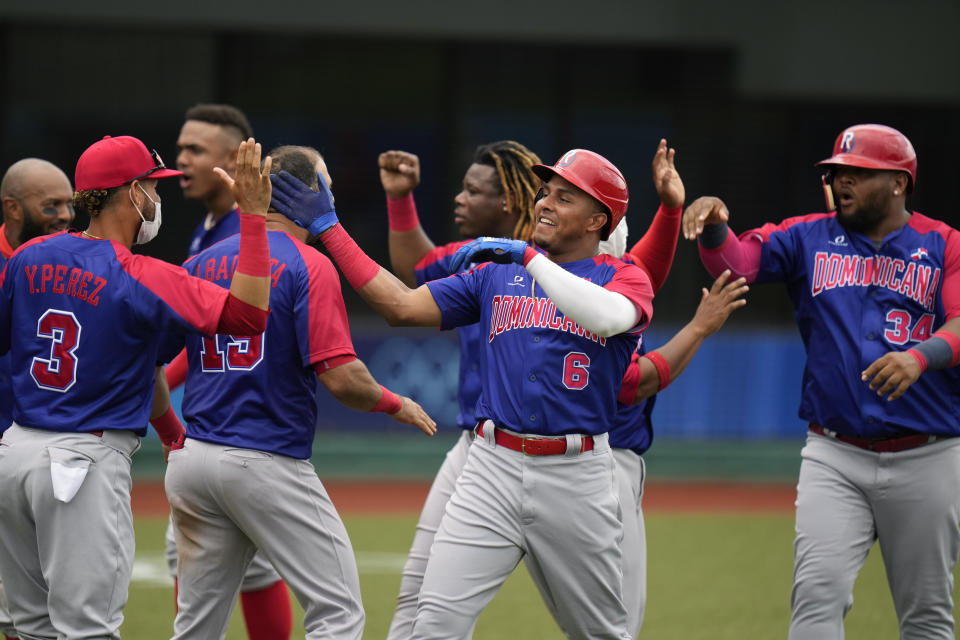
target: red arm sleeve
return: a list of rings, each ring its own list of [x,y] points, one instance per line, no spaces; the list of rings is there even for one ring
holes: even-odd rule
[[[184,383],[188,369],[188,359],[186,349],[183,349],[165,368],[165,372],[170,390],[177,388]]]
[[[664,283],[670,271],[675,255],[682,218],[682,207],[674,208],[666,208],[661,204],[649,228],[642,238],[630,249],[629,254],[649,276],[654,292],[658,291]]]
[[[728,227],[726,239],[717,248],[711,249],[704,248],[702,244],[698,245],[702,263],[709,273],[715,278],[728,268],[731,272],[731,280],[741,277],[745,277],[748,284],[755,281],[759,269],[763,239],[759,234],[749,233],[741,240]]]

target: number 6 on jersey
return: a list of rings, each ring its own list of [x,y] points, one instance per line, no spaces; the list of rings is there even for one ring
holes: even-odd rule
[[[589,372],[590,358],[585,353],[579,352],[570,352],[564,358],[563,383],[566,388],[573,390],[582,390],[589,384]]]

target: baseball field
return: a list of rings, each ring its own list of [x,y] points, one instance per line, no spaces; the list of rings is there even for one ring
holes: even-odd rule
[[[644,500],[649,551],[648,604],[642,637],[668,640],[785,638],[788,620],[792,554],[794,486],[788,483],[715,483],[665,482],[648,484]],[[357,557],[367,617],[365,638],[382,639],[387,633],[405,555],[413,535],[416,515],[428,488],[426,481],[393,479],[382,482],[331,480],[326,485],[347,525]],[[163,536],[167,511],[161,488],[157,481],[141,481],[134,486],[133,505],[137,529],[137,556],[122,635],[127,640],[151,640],[170,636],[173,616],[173,589],[163,561]],[[481,617],[474,636],[477,640],[562,638],[523,567],[517,569]],[[845,624],[848,640],[894,640],[899,636],[879,549],[875,545],[855,587],[855,604]],[[246,638],[239,615],[236,611],[226,638],[236,640]],[[293,638],[303,638],[300,609],[295,605]]]

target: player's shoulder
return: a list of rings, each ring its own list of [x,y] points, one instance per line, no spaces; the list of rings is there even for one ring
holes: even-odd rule
[[[41,245],[52,243],[55,245],[62,241],[63,237],[71,237],[68,231],[61,231],[56,233],[48,235],[40,236],[31,239],[22,244],[13,251],[9,258],[11,260],[20,255],[34,251]]]
[[[426,253],[416,264],[414,268],[417,270],[422,270],[440,262],[449,261],[459,248],[471,241],[471,239],[463,239],[435,247]]]
[[[930,217],[918,212],[913,212],[908,223],[909,227],[922,235],[929,233],[936,233],[942,236],[945,240],[950,239],[955,242],[959,238],[957,229],[942,221]]]
[[[826,213],[810,213],[786,218],[777,223],[766,223],[760,227],[743,233],[741,237],[752,235],[758,235],[767,240],[776,233],[809,233],[827,227],[836,217],[836,211]]]

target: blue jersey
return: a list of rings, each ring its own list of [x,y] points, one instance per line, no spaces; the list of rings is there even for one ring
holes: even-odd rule
[[[795,308],[795,316],[807,354],[799,416],[846,435],[872,438],[902,436],[904,428],[927,433],[960,436],[960,371],[956,368],[925,372],[900,399],[890,402],[861,382],[861,371],[887,352],[906,350],[926,339],[947,320],[960,314],[960,235],[955,229],[915,212],[906,226],[888,235],[878,248],[865,236],[842,227],[834,214],[816,214],[788,219],[778,225],[769,224],[740,236],[757,236],[763,241],[757,282],[784,282]]]
[[[255,449],[306,460],[311,453],[317,416],[317,375],[312,365],[335,358],[355,355],[337,273],[329,259],[284,232],[269,231],[272,281],[270,311],[265,333],[254,337],[219,335],[212,337],[187,336],[188,369],[182,407],[188,437],[230,446]],[[240,235],[235,235],[210,247],[183,264],[189,273],[229,289],[238,258]],[[164,345],[164,358],[171,358],[183,348],[184,340],[174,337]]]
[[[12,385],[10,356],[8,352],[7,354],[0,356],[0,432],[4,431],[12,424],[13,398],[13,390]],[[0,272],[14,251],[6,239],[4,222],[0,227]]]
[[[21,246],[6,264],[0,288],[0,353],[10,352],[14,398],[13,418],[19,425],[56,431],[81,432],[128,428],[143,436],[150,415],[158,350],[164,332],[215,332],[228,292],[188,275],[178,267],[147,256],[135,255],[118,243],[64,232],[37,238]]]
[[[210,229],[205,229],[206,218],[197,225],[191,238],[187,255],[191,257],[218,242],[240,232],[240,220],[238,211],[233,209],[220,218]]]
[[[657,395],[653,395],[634,405],[628,405],[618,404],[617,412],[609,432],[609,442],[611,447],[631,450],[640,455],[646,452],[652,444],[653,436],[652,413]],[[647,352],[641,335],[631,360],[635,360]],[[636,259],[626,252],[621,259],[625,262],[636,265]]]
[[[545,435],[572,433],[597,434],[607,432],[614,419],[622,379],[637,341],[652,314],[652,289],[647,275],[638,268],[606,255],[558,265],[574,274],[627,297],[637,306],[640,325],[631,332],[604,338],[588,332],[560,312],[521,265],[485,264],[466,272],[427,284],[441,311],[443,329],[480,322],[483,328],[484,362],[480,370],[482,386],[475,413],[478,419],[491,419],[499,425],[518,432]]]
[[[475,415],[476,404],[481,392],[481,359],[484,353],[482,346],[483,327],[478,323],[458,327],[457,331],[460,349],[458,399],[459,411],[457,418],[457,426],[464,429],[473,429],[477,423]],[[447,277],[450,273],[449,267],[455,251],[468,242],[468,239],[447,244],[430,251],[415,267],[415,275],[418,286],[430,281]]]

